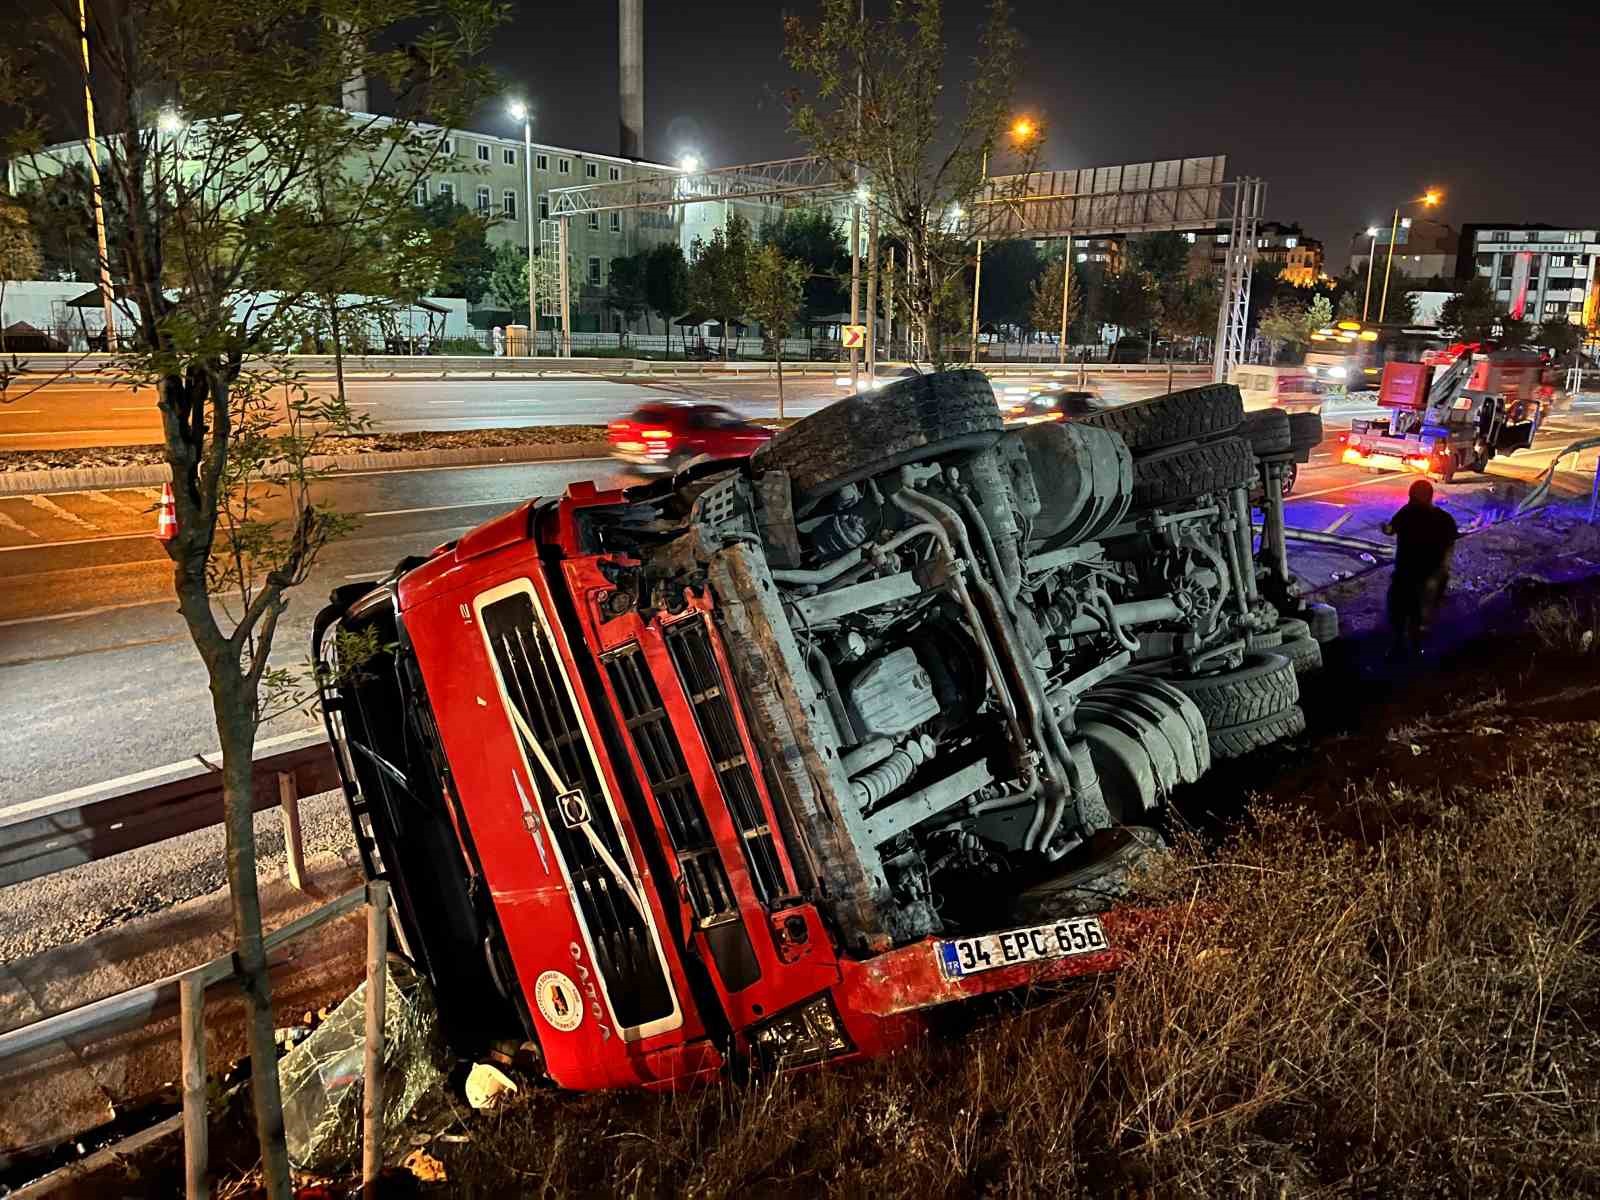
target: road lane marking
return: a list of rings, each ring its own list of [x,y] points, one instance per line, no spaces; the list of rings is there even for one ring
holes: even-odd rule
[[[16,521],[0,511],[0,528],[25,535],[32,538],[38,539],[41,535]],[[34,549],[34,546],[25,545],[13,547],[0,547],[0,551],[15,549]]]
[[[37,542],[32,544],[0,547],[0,553],[24,550],[36,550],[68,546],[77,546],[110,541],[138,539],[142,538],[154,540],[154,532],[110,534],[74,539],[68,539],[50,542]],[[4,526],[9,519],[0,514],[0,527]]]
[[[106,613],[159,604],[168,604],[176,606],[176,597],[164,597],[150,600],[125,602],[66,613],[0,620],[0,628],[16,627],[29,624],[73,619],[101,615]]]
[[[155,414],[159,412],[156,403],[150,403],[148,404],[133,406],[113,406],[110,411],[119,412],[133,411],[142,412],[146,412]]]
[[[423,473],[466,470],[479,470],[489,468],[519,468],[552,466],[579,463],[608,463],[612,461],[608,458],[587,457],[583,458],[564,458],[464,464],[436,466],[426,466],[356,471],[339,471],[328,476],[326,481],[335,481],[349,478],[407,473]]]
[[[1362,480],[1351,483],[1304,493],[1295,493],[1288,498],[1289,502],[1307,499],[1317,496],[1336,493],[1360,487],[1390,482],[1402,476],[1385,474],[1377,477]]]
[[[1328,533],[1335,533],[1355,515],[1352,511],[1346,511],[1336,518],[1323,532]]]
[[[427,401],[429,404],[442,405],[454,405],[465,404],[466,400],[450,400],[452,399],[440,400],[436,399]]]
[[[3,406],[0,406],[0,414],[11,415],[41,415],[45,410],[16,409]]]
[[[98,532],[100,527],[59,506],[44,495],[25,495],[20,498],[47,516],[84,529]]]
[[[102,434],[124,434],[129,431],[122,429],[103,429],[94,429],[48,430],[20,433],[5,433],[0,436],[6,438],[75,436],[79,435]]]

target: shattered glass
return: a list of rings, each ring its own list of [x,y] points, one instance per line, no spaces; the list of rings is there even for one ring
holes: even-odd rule
[[[279,1061],[285,1130],[290,1158],[297,1168],[327,1173],[354,1165],[360,1159],[366,981],[341,1002],[317,1029]],[[448,1068],[434,1001],[428,986],[404,963],[391,958],[387,970],[383,1083],[385,1141],[400,1129],[420,1099],[443,1082]]]

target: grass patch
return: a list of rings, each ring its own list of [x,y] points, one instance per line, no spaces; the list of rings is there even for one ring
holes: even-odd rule
[[[539,1093],[511,1112],[472,1123],[472,1140],[445,1153],[455,1194],[772,1196],[1152,1195],[1594,1195],[1600,1188],[1600,1047],[1594,1035],[1600,986],[1600,825],[1592,798],[1600,781],[1600,726],[1586,725],[1565,770],[1504,771],[1496,786],[1462,794],[1377,784],[1355,796],[1369,839],[1333,835],[1302,811],[1266,804],[1250,810],[1249,829],[1214,850],[1189,841],[1142,883],[1147,898],[1191,907],[1181,934],[1113,979],[983,1018],[964,1039],[938,1039],[887,1062],[668,1097]]]

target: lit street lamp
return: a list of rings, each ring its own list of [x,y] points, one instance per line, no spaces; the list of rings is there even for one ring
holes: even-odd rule
[[[689,153],[680,157],[678,166],[685,173],[693,173],[698,171],[700,166],[700,160],[696,155]]]
[[[980,235],[976,244],[975,270],[971,320],[970,349],[970,360],[975,364],[977,360],[979,321],[979,301],[984,241]],[[1018,117],[1010,128],[1010,134],[1019,145],[1033,137],[1037,131],[1034,123],[1028,117]],[[988,146],[983,151],[980,178],[980,194],[987,181],[987,164]],[[960,217],[960,209],[956,208],[956,217]]]
[[[1442,193],[1435,189],[1429,189],[1424,195],[1396,206],[1393,216],[1391,232],[1386,260],[1385,285],[1383,293],[1380,298],[1380,309],[1379,324],[1383,323],[1386,313],[1386,305],[1391,273],[1394,247],[1401,224],[1400,209],[1415,204],[1421,204],[1426,207],[1436,207],[1442,200]],[[1411,218],[1406,218],[1405,225],[1409,227]],[[1369,271],[1369,295],[1371,281]]]
[[[531,149],[531,110],[523,101],[514,101],[509,108],[510,116],[523,122],[524,138],[525,200],[528,255],[529,354],[537,352],[537,320],[535,266],[534,258],[536,250],[535,227],[536,210],[533,189],[533,161]]]

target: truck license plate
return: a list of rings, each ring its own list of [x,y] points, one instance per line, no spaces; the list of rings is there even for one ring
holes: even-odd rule
[[[958,978],[997,968],[1029,962],[1101,952],[1110,949],[1098,917],[1078,917],[1041,925],[973,937],[937,941],[933,947],[945,977]]]

